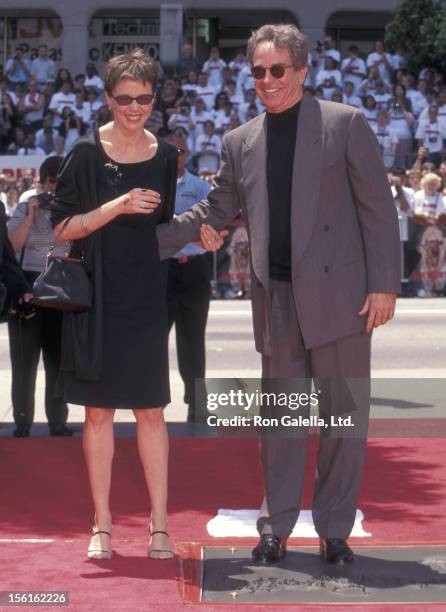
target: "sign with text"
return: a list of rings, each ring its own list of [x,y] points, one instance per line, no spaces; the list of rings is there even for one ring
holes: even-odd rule
[[[130,17],[106,17],[93,19],[90,26],[90,38],[89,59],[96,64],[100,70],[112,56],[128,52],[134,48],[139,47],[143,49],[145,53],[154,59],[158,59],[159,54],[160,30],[160,17]]]

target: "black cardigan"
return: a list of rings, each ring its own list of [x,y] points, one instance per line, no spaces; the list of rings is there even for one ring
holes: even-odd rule
[[[74,242],[70,253],[78,255],[82,247],[88,272],[93,282],[93,304],[91,309],[82,313],[64,313],[62,341],[61,371],[71,371],[80,380],[100,380],[102,373],[102,264],[101,234],[98,230],[85,238]],[[91,134],[78,140],[65,158],[59,172],[55,198],[55,203],[52,208],[52,221],[53,227],[69,216],[87,213],[99,206],[96,187],[96,173],[99,163],[99,150],[95,134]],[[158,142],[165,161],[166,173],[166,194],[160,224],[173,218],[175,206],[177,167],[177,149],[171,145],[160,140]],[[73,193],[78,194],[74,202]]]
[[[0,279],[4,284],[8,292],[8,297],[16,302],[25,293],[32,292],[26,280],[14,253],[14,251],[8,237],[6,213],[4,203],[0,199]]]

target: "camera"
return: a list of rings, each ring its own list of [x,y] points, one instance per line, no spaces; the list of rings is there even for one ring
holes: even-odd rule
[[[393,109],[396,110],[401,110],[402,107],[400,103],[398,102],[394,102],[392,106]]]
[[[50,210],[54,202],[54,196],[52,193],[48,192],[42,192],[37,195],[36,198],[38,201],[38,207],[42,209],[49,210]]]

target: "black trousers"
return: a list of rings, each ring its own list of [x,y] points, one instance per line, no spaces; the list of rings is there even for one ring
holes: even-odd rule
[[[68,408],[62,397],[56,397],[55,392],[59,372],[61,349],[62,315],[60,311],[50,309],[38,308],[35,316],[29,320],[20,319],[14,315],[10,315],[8,321],[10,352],[12,371],[12,399],[14,420],[17,426],[28,427],[32,425],[34,417],[34,400],[37,369],[41,350],[45,372],[45,409],[49,427],[55,427],[66,424],[68,413]]]
[[[177,355],[179,371],[185,386],[184,401],[193,409],[195,401],[195,379],[205,377],[205,334],[210,298],[210,283],[212,272],[212,261],[209,254],[204,254],[189,259],[188,263],[179,263],[174,259],[170,260],[167,291],[168,305],[169,330],[175,323]]]

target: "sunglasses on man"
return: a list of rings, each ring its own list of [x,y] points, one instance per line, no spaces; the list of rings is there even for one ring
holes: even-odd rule
[[[274,64],[269,67],[265,67],[258,65],[252,67],[251,72],[253,79],[260,80],[264,78],[268,69],[272,77],[278,79],[283,78],[285,71],[288,67],[292,67],[294,65]]]
[[[112,99],[120,106],[127,106],[131,105],[134,100],[137,104],[143,106],[147,106],[151,104],[154,98],[154,94],[142,94],[136,97],[131,96],[122,94],[123,95],[112,96]]]

